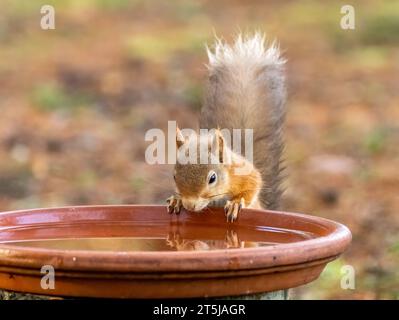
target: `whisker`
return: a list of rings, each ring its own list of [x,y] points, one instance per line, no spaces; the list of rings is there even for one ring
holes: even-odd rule
[[[222,193],[207,197],[206,199],[211,199],[222,195],[226,195],[230,193],[228,192],[224,192],[226,193]]]

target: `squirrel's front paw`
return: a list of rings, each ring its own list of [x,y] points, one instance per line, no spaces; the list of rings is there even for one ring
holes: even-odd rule
[[[180,213],[182,206],[182,202],[179,196],[177,195],[173,195],[166,200],[168,213],[173,214],[173,213],[178,214]]]
[[[242,197],[239,201],[235,200],[229,201],[227,201],[225,206],[224,209],[227,218],[227,222],[232,222],[236,220],[240,211],[244,207],[245,203],[243,198]]]

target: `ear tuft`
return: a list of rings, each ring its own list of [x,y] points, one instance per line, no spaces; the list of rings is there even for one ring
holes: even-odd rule
[[[225,143],[224,138],[220,129],[219,128],[215,130],[214,133],[212,141],[212,150],[216,153],[218,157],[219,163],[223,163],[224,157],[224,153]]]
[[[185,139],[181,131],[178,127],[177,125],[176,130],[176,144],[177,148],[179,148],[185,143]]]

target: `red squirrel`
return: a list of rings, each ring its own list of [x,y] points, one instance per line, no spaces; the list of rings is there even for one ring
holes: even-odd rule
[[[282,135],[285,112],[286,91],[284,69],[285,60],[281,58],[278,47],[274,44],[266,47],[264,35],[257,33],[250,36],[239,35],[231,46],[217,39],[213,50],[207,49],[209,60],[208,68],[209,72],[204,101],[200,117],[200,128],[215,129],[208,139],[202,139],[197,136],[195,140],[199,149],[203,143],[215,144],[220,156],[220,162],[215,164],[184,164],[177,162],[174,171],[174,177],[176,185],[176,193],[167,199],[169,213],[178,214],[182,207],[190,211],[199,211],[210,205],[216,204],[224,206],[227,220],[231,222],[236,220],[242,208],[257,208],[278,209],[280,204],[282,172],[282,155],[284,144]],[[233,129],[253,129],[253,162],[234,152],[228,145],[220,128],[227,128],[231,133]],[[177,147],[181,147],[191,142],[192,138],[183,136],[182,132],[177,128]],[[236,174],[236,168],[244,164],[247,169],[246,174]],[[224,155],[233,161],[226,162]]]

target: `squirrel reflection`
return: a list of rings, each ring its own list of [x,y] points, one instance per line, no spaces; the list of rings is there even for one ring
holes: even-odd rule
[[[179,232],[170,232],[166,240],[166,244],[177,251],[205,251],[219,249],[246,248],[251,247],[256,247],[259,245],[255,242],[245,241],[241,241],[238,236],[237,232],[233,230],[226,230],[225,240],[191,240],[182,238]]]

